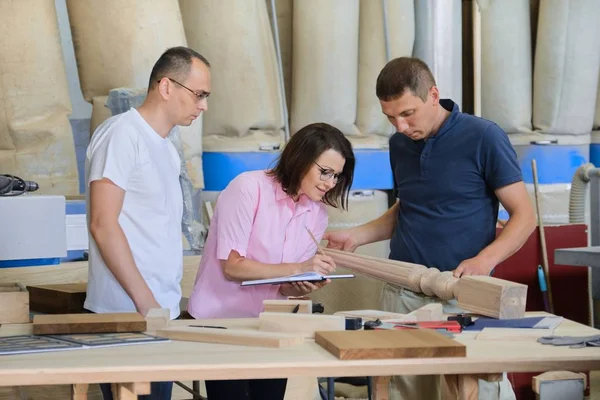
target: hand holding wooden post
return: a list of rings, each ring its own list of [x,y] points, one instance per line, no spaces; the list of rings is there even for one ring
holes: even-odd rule
[[[437,268],[428,268],[423,265],[380,258],[332,249],[325,249],[324,253],[330,256],[338,265],[373,278],[403,287],[415,292],[437,297],[443,300],[457,298],[459,307],[475,313],[501,319],[523,318],[525,312],[527,289],[526,285],[521,284],[486,276],[469,276],[461,278],[454,278],[451,271],[440,272]]]

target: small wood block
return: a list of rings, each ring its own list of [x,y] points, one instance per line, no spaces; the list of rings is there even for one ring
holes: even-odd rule
[[[458,306],[474,313],[500,319],[515,319],[524,317],[526,306],[527,286],[522,284],[487,276],[470,276],[459,279],[458,284]]]
[[[431,329],[412,329],[410,330],[377,330],[333,332],[316,332],[315,341],[324,348],[339,359],[344,360],[379,359],[402,358],[428,358],[451,357],[466,357],[466,346]]]
[[[301,335],[288,333],[258,331],[254,330],[236,329],[202,328],[189,326],[187,327],[174,327],[158,330],[156,336],[167,338],[174,340],[189,341],[212,343],[236,345],[254,346],[276,348],[291,347],[303,343],[305,338]]]
[[[264,312],[259,314],[259,330],[263,331],[299,333],[309,338],[313,338],[316,331],[345,331],[345,317],[337,315],[305,314],[276,313],[268,312]]]
[[[35,315],[33,321],[33,334],[37,335],[52,334],[96,333],[142,332],[146,331],[147,324],[145,319],[138,313],[107,313],[93,314],[59,314]]]
[[[145,319],[147,324],[147,331],[152,332],[168,327],[170,320],[170,310],[165,308],[157,308],[155,309],[150,309],[146,315]]]
[[[577,373],[569,371],[548,371],[532,378],[532,388],[535,393],[540,394],[540,387],[543,383],[552,381],[573,380],[582,380],[584,390],[587,386],[587,382],[586,375],[582,373]]]
[[[264,308],[264,312],[271,312],[292,313],[295,307],[299,306],[297,313],[308,314],[312,314],[312,300],[264,300],[263,302]]]
[[[33,311],[52,314],[63,314],[82,313],[86,312],[83,306],[86,296],[87,283],[82,282],[80,283],[52,284],[48,285],[35,285],[27,286],[30,296],[30,309]]]
[[[7,284],[0,284],[0,324],[13,324],[28,323],[30,322],[29,313],[29,294],[23,286],[17,283],[11,283]]]
[[[443,307],[441,303],[432,303],[424,306],[408,314],[415,317],[417,321],[439,321],[444,320],[443,315]]]

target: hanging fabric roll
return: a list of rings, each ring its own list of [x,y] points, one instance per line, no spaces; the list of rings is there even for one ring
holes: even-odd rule
[[[393,58],[404,56],[411,56],[414,43],[414,7],[413,0],[391,0],[385,1],[385,16],[388,22],[384,24],[384,11],[381,0],[360,0],[360,18],[358,79],[358,104],[356,125],[363,135],[381,135],[388,136],[394,132],[387,118],[383,115],[379,101],[376,96],[375,90],[377,76],[386,63]],[[386,42],[389,43],[389,60],[386,47]],[[386,40],[386,26],[388,31]]]
[[[283,115],[282,90],[279,79],[274,41],[265,0],[239,0],[224,2],[218,2],[211,0],[180,0],[186,35],[190,46],[206,56],[211,63],[221,72],[212,74],[212,85],[214,89],[210,99],[211,110],[204,116],[204,151],[257,151],[263,146],[280,146],[283,141]]]
[[[93,96],[106,96],[111,89],[120,87],[141,88],[147,87],[151,69],[158,58],[167,48],[187,44],[177,0],[155,0],[151,1],[133,0],[128,1],[114,0],[67,0],[67,5],[79,75],[84,98],[91,103]]]
[[[530,5],[529,0],[493,0],[479,3],[481,11],[481,66],[481,87],[482,117],[490,120],[496,123],[509,134],[531,133],[532,129],[531,121],[532,117],[532,66],[530,16]],[[482,6],[485,2],[488,6]]]
[[[328,123],[338,128],[346,135],[361,135],[356,125],[358,65],[359,15],[359,0],[301,0],[294,2],[293,17],[293,74],[291,116],[291,135],[307,124],[319,121]]]
[[[0,1],[0,90],[0,174],[12,174],[26,180],[31,180],[39,183],[39,194],[79,195],[78,174],[72,130],[68,117],[72,110],[59,33],[54,0],[21,0],[17,1]]]
[[[535,129],[545,134],[560,136],[562,144],[569,144],[583,136],[588,138],[593,125],[600,64],[600,13],[600,2],[596,0],[541,0],[539,15],[534,68],[533,124]]]
[[[427,63],[435,78],[442,98],[450,98],[461,107],[462,101],[462,9],[460,0],[446,0],[442,1],[430,0],[415,1],[415,44],[413,54]]]

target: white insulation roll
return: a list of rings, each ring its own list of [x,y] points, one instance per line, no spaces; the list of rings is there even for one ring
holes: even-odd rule
[[[79,194],[78,174],[72,130],[68,117],[72,109],[60,40],[54,0],[22,0],[18,1],[0,1],[0,174],[13,174],[23,179],[37,182],[40,187],[37,193],[71,195]]]
[[[362,309],[379,309],[381,291],[383,282],[346,269],[338,267],[336,273],[343,274],[347,273],[354,274],[356,278],[350,279],[338,280],[311,294],[312,301],[324,304],[326,314],[331,314],[338,311]],[[385,213],[388,209],[388,195],[382,191],[352,191],[350,197],[348,211],[328,207],[329,222],[328,231],[351,228],[365,223],[377,218]],[[356,251],[357,254],[363,254],[387,259],[389,255],[389,240],[387,240],[359,247]]]
[[[89,102],[95,96],[106,96],[111,89],[120,87],[141,88],[147,87],[152,67],[163,52],[169,47],[187,45],[179,7],[177,0],[101,0],[66,0],[83,96]]]
[[[442,98],[450,98],[461,107],[462,101],[462,13],[461,0],[417,0],[415,4],[415,16],[416,20],[415,43],[413,55],[427,63],[434,76]]]
[[[291,116],[291,135],[304,126],[316,122],[326,122],[338,128],[346,135],[361,135],[355,124],[357,105],[359,24],[359,0],[295,0],[293,12],[293,74]]]
[[[109,96],[96,96],[92,98],[92,110],[90,124],[90,137],[94,134],[95,130],[107,119],[111,116],[111,111],[106,105],[106,101]]]
[[[358,82],[358,104],[356,124],[360,132],[365,135],[375,134],[388,136],[394,132],[387,118],[383,115],[379,101],[376,95],[376,80],[381,70],[390,59],[403,56],[411,56],[413,50],[415,30],[413,0],[389,0],[385,2],[378,0],[360,0],[360,16]],[[384,24],[384,10],[382,3],[386,3],[385,16],[388,22]],[[386,40],[386,25],[388,30]]]
[[[600,0],[540,0],[540,6],[535,55],[533,113],[534,128],[545,133],[560,135],[573,135],[590,134],[594,119],[600,62]]]
[[[211,150],[220,143],[220,138],[210,139],[214,135],[227,137],[226,143],[236,146],[237,138],[252,136],[258,132],[272,136],[278,144],[282,140],[284,127],[282,93],[272,30],[265,0],[238,0],[223,2],[208,0],[180,0],[185,30],[189,45],[207,57],[215,72],[211,76],[213,90],[209,101],[210,109],[205,115],[204,126],[205,150]],[[249,150],[256,150],[259,144],[249,140]]]
[[[529,0],[491,0],[481,11],[481,93],[482,117],[495,122],[508,133],[530,133],[532,129],[532,69],[530,7]]]

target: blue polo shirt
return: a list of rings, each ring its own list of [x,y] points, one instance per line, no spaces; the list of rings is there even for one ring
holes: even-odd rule
[[[439,103],[451,113],[437,133],[426,140],[415,141],[400,133],[395,133],[390,139],[390,157],[396,195],[399,200],[398,224],[391,240],[390,259],[416,263],[446,271],[454,270],[463,260],[474,257],[495,239],[499,202],[493,190],[523,180],[516,154],[505,132],[495,123],[469,114],[461,113],[458,106],[451,100],[443,99]]]

